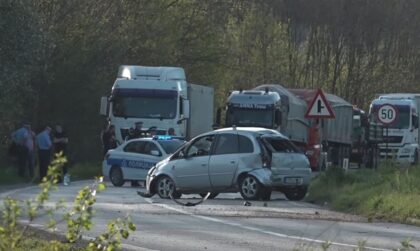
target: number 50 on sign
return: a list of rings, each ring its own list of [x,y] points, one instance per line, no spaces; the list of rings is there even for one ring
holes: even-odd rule
[[[378,120],[382,123],[386,125],[391,124],[397,119],[398,114],[398,110],[392,105],[388,104],[383,104],[385,105],[381,105],[378,110]]]

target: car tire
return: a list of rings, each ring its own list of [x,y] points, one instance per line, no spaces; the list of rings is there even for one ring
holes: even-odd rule
[[[208,198],[208,199],[212,199],[216,198],[219,194],[220,193],[210,193],[209,197]],[[200,193],[199,195],[203,198],[208,194],[206,193]]]
[[[118,187],[120,187],[124,185],[125,181],[123,178],[123,174],[121,168],[117,166],[113,166],[110,171],[109,175],[111,183],[115,186]]]
[[[417,166],[419,163],[419,157],[417,149],[414,151],[416,151],[414,156],[414,160],[412,164],[413,166]]]
[[[176,187],[175,184],[171,178],[167,176],[162,176],[157,179],[155,190],[159,197],[163,199],[170,199],[170,194],[172,194],[172,198],[177,199],[179,199],[182,195],[182,194],[176,191]]]
[[[284,193],[287,199],[291,201],[298,201],[302,200],[305,196],[307,192],[307,188],[305,187],[298,187],[294,188],[290,188],[285,190]]]
[[[257,178],[251,175],[246,176],[240,180],[239,185],[239,190],[242,197],[246,200],[259,200],[262,187],[260,183]]]
[[[263,201],[269,201],[271,199],[272,189],[267,187],[263,187],[263,189],[261,191],[261,196],[260,196]]]

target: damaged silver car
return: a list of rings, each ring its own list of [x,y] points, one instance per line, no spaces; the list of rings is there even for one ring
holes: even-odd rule
[[[219,193],[228,192],[240,192],[244,200],[269,200],[273,189],[283,192],[289,200],[301,200],[306,194],[311,175],[311,171],[307,157],[296,148],[289,139],[276,131],[262,128],[234,128],[216,130],[197,136],[169,157],[158,163],[149,171],[146,182],[147,193],[151,196],[157,194],[162,198],[178,198],[185,194],[197,193],[202,194],[211,193],[210,198],[216,197]]]

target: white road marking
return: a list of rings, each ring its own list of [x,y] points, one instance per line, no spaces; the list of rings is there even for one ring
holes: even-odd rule
[[[235,227],[243,229],[257,232],[283,238],[315,243],[323,244],[328,241],[323,240],[308,238],[299,236],[289,235],[279,233],[265,230],[260,228],[247,226],[245,225],[211,217],[199,215],[177,208],[164,204],[159,204],[155,203],[149,198],[144,198],[145,201],[156,206],[162,207],[172,211],[176,211],[176,212],[207,221],[218,223]],[[358,248],[358,245],[336,242],[330,242],[332,245],[351,248]],[[392,251],[392,249],[387,249],[371,247],[366,246],[363,248],[367,250],[384,251]]]

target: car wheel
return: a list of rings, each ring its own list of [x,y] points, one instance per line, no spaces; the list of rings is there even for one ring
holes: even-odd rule
[[[293,188],[287,189],[284,193],[287,199],[291,201],[297,201],[302,200],[305,196],[307,192],[307,188],[305,187],[295,187],[297,188]]]
[[[210,194],[208,198],[209,199],[213,199],[218,196],[219,193],[210,193]],[[208,194],[206,193],[200,193],[200,196],[203,198]]]
[[[263,189],[261,191],[261,199],[265,201],[269,201],[271,198],[272,189],[267,187],[263,187]]]
[[[156,183],[156,188],[155,190],[157,194],[158,194],[160,198],[166,199],[170,198],[171,193],[173,195],[171,196],[175,199],[176,199],[180,198],[182,194],[176,191],[176,189],[175,185],[173,181],[170,177],[166,176],[161,176]]]
[[[110,171],[109,177],[111,182],[114,186],[119,187],[123,186],[125,182],[123,178],[123,174],[121,168],[117,166],[113,166]]]
[[[246,200],[258,200],[260,196],[261,189],[261,185],[257,179],[253,176],[252,175],[248,175],[242,179],[241,180],[239,185],[239,189],[242,197]]]

